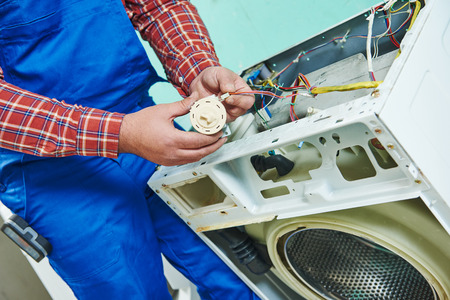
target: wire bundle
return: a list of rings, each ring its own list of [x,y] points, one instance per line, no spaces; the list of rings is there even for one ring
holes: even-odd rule
[[[302,96],[314,97],[318,94],[340,91],[348,91],[365,88],[377,88],[383,81],[376,81],[372,64],[372,58],[378,57],[378,41],[384,37],[388,37],[395,47],[400,48],[400,43],[396,40],[394,35],[404,28],[409,21],[411,28],[421,7],[420,1],[416,1],[413,8],[410,1],[393,11],[393,7],[398,0],[390,0],[386,4],[377,6],[372,8],[367,18],[368,22],[368,35],[349,35],[349,31],[343,36],[333,38],[329,41],[314,47],[306,51],[302,51],[287,65],[274,76],[270,79],[268,79],[261,85],[252,85],[255,90],[244,92],[229,93],[232,95],[241,95],[250,94],[262,96],[261,108],[266,110],[269,117],[271,116],[268,106],[275,99],[282,99],[291,98],[289,113],[291,121],[300,119],[295,113],[294,107],[299,91],[303,91]],[[369,77],[371,81],[361,82],[339,86],[319,87],[315,87],[311,85],[305,75],[299,73],[296,78],[292,86],[286,87],[278,85],[275,81],[287,70],[295,63],[299,62],[300,59],[310,53],[337,41],[345,42],[346,40],[353,38],[364,38],[367,40],[366,47],[366,52]],[[382,10],[387,30],[379,35],[372,35],[372,29],[375,15]],[[407,17],[397,29],[393,31],[391,27],[393,14],[398,14],[400,13],[408,13]],[[258,111],[255,106],[256,111],[267,126],[267,121]],[[264,99],[265,95],[271,97],[270,101],[266,104]],[[374,55],[371,54],[372,44],[374,40]],[[406,11],[402,10],[409,4],[409,9]],[[275,93],[280,91],[280,94]],[[284,94],[291,92],[291,94]]]

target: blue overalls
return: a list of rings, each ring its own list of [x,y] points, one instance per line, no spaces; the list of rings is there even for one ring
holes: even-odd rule
[[[49,256],[50,263],[56,271],[69,285],[79,299],[170,299],[162,269],[161,252],[196,285],[203,299],[253,299],[254,295],[228,268],[145,184],[154,171],[156,165],[131,154],[120,155],[118,159],[76,156],[60,158],[41,158],[0,149],[0,199],[6,206],[29,222],[32,227],[48,239],[53,244],[53,251]],[[154,104],[148,96],[149,86],[160,79],[150,64],[120,0],[22,0],[0,0],[0,64],[3,69],[6,81],[36,93],[68,102],[117,112],[128,113]]]

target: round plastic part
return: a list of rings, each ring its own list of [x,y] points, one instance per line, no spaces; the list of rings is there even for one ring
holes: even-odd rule
[[[199,132],[203,134],[211,135],[216,133],[220,131],[225,126],[226,120],[226,110],[223,104],[219,100],[216,96],[208,96],[210,97],[203,98],[195,102],[190,111],[190,117],[191,123],[194,129]]]

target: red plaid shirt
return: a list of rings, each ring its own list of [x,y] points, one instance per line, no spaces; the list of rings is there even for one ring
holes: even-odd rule
[[[123,114],[107,112],[102,110],[67,104],[61,101],[32,93],[5,82],[0,67],[0,147],[40,156],[57,157],[72,155],[118,157],[118,137]],[[140,33],[144,40],[149,41],[165,68],[168,79],[175,85],[181,94],[187,95],[189,86],[193,79],[205,68],[219,65],[213,46],[206,29],[195,8],[189,1],[157,0],[122,0],[128,15],[134,26]]]

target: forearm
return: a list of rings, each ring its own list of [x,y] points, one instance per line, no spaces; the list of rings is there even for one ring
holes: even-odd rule
[[[198,14],[196,8],[188,1],[173,1],[161,0],[157,1],[133,0],[127,0],[126,3],[127,12],[134,26],[140,33],[144,40],[148,40],[165,68],[168,79],[176,86],[181,94],[187,95],[189,90],[189,86],[192,81],[200,72],[208,67],[219,65],[218,59],[215,53],[213,45],[206,28]]]
[[[69,105],[65,103],[26,91],[0,80],[0,147],[33,155],[49,157],[58,157],[74,155],[111,157],[117,157],[118,151],[118,137],[123,115],[75,105]]]

